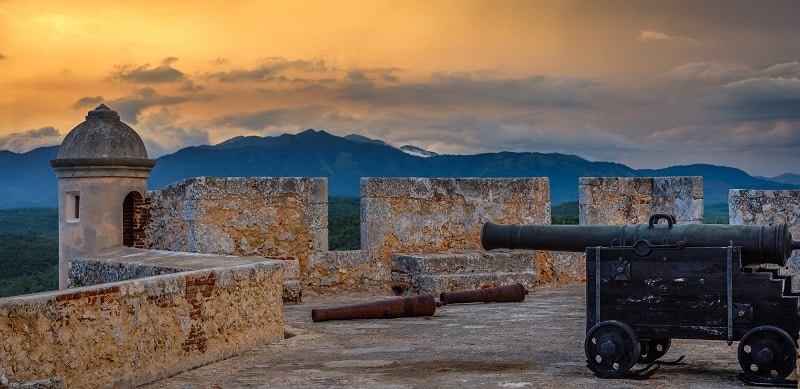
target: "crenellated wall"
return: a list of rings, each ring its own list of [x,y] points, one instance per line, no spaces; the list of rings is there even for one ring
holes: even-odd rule
[[[66,388],[101,387],[133,387],[233,356],[258,344],[283,339],[282,289],[283,267],[281,261],[263,261],[250,264],[142,278],[137,280],[74,288],[53,292],[0,299],[0,372],[18,381],[60,376]]]
[[[363,178],[361,184],[361,251],[327,251],[327,197],[323,179],[273,178],[200,178],[181,182],[151,193],[151,225],[147,230],[149,248],[237,255],[258,255],[299,259],[302,287],[306,292],[321,293],[344,289],[380,290],[392,282],[392,255],[398,253],[420,254],[480,250],[480,229],[485,221],[524,224],[550,224],[549,182],[547,178]],[[649,216],[656,212],[676,215],[680,223],[702,223],[702,177],[659,177],[655,178],[582,178],[579,182],[581,224],[645,224]],[[572,254],[554,252],[547,255],[537,252],[537,284],[581,282],[584,278],[583,260]]]
[[[549,184],[547,178],[464,179],[407,178],[366,178],[362,180],[362,250],[327,251],[327,185],[325,179],[283,178],[200,178],[182,181],[148,194],[150,222],[145,231],[147,250],[119,246],[73,259],[70,277],[74,285],[102,284],[43,294],[0,299],[0,372],[19,380],[62,376],[68,388],[87,383],[91,386],[133,386],[239,353],[257,343],[281,338],[284,270],[303,280],[303,292],[334,293],[356,290],[389,292],[396,270],[391,256],[435,261],[471,274],[460,278],[481,281],[473,268],[509,261],[513,271],[501,275],[504,280],[524,278],[531,286],[583,282],[585,274],[581,254],[539,251],[519,254],[525,259],[515,260],[508,252],[488,253],[480,249],[480,230],[484,222],[550,224]],[[579,184],[581,224],[645,224],[652,213],[676,214],[679,223],[700,223],[703,215],[702,181],[701,177],[668,177],[660,178],[581,178]],[[729,199],[731,224],[763,224],[788,223],[794,236],[800,238],[800,191],[731,190]],[[277,262],[242,256],[254,254],[285,259]],[[798,274],[798,259],[792,258],[788,270]],[[444,288],[431,278],[432,288]]]

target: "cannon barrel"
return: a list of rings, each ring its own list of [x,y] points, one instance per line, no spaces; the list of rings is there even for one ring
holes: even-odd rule
[[[500,286],[471,290],[448,292],[442,292],[440,295],[440,301],[443,305],[459,303],[471,303],[476,302],[491,303],[514,302],[523,302],[528,292],[522,284],[517,283],[515,284]]]
[[[742,265],[770,263],[784,266],[792,251],[800,248],[800,241],[793,241],[787,224],[769,225],[738,225],[692,224],[677,225],[673,216],[658,214],[650,217],[649,224],[618,226],[549,225],[502,225],[489,222],[484,224],[481,233],[481,243],[484,249],[488,250],[500,248],[583,252],[587,247],[602,246],[632,246],[640,241],[646,241],[650,246],[669,245],[680,247],[709,247],[742,246]],[[667,220],[667,224],[658,224],[661,219]]]
[[[333,320],[370,319],[387,319],[404,317],[427,316],[434,315],[436,308],[436,303],[433,295],[421,295],[407,297],[390,299],[381,301],[356,304],[339,307],[312,309],[312,321],[317,322]]]

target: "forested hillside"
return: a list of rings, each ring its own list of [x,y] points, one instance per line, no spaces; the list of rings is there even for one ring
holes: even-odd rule
[[[58,222],[57,209],[47,208],[37,208],[35,209],[14,209],[0,210],[0,297],[32,293],[58,289]]]

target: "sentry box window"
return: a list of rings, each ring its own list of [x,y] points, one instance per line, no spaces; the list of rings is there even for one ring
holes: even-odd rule
[[[81,208],[80,199],[80,192],[67,192],[66,201],[66,222],[80,222],[80,206]]]

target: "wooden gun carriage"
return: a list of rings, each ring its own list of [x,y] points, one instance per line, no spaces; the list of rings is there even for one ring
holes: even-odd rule
[[[585,351],[589,368],[602,378],[623,378],[648,369],[631,370],[636,363],[652,364],[667,353],[672,339],[693,339],[738,341],[738,360],[743,372],[739,376],[743,381],[756,384],[786,384],[786,378],[796,367],[799,324],[798,294],[792,293],[790,280],[777,274],[777,266],[784,266],[792,251],[800,248],[800,242],[793,241],[786,224],[770,226],[706,225],[677,225],[671,215],[657,214],[651,216],[648,224],[635,226],[592,226],[502,225],[486,222],[480,235],[484,249],[503,248],[586,252],[586,328]]]

